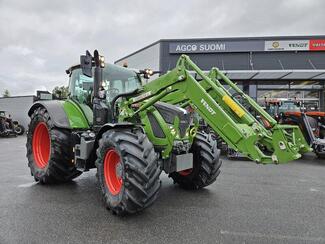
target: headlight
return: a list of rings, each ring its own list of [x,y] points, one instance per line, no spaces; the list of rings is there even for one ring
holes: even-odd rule
[[[104,56],[99,56],[100,67],[103,68],[105,67],[105,60]]]

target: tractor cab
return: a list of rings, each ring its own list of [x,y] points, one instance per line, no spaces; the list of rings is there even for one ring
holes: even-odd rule
[[[106,64],[102,71],[102,81],[99,88],[102,97],[105,98],[107,105],[109,105],[117,95],[133,91],[141,87],[141,77],[134,71],[126,68],[111,64]],[[92,69],[92,77],[89,77],[83,74],[81,67],[78,65],[70,68],[67,72],[70,76],[69,85],[69,89],[70,97],[76,100],[81,104],[85,104],[92,108],[93,96],[94,98],[94,66]]]
[[[275,99],[269,100],[265,99],[265,110],[273,117],[278,120],[281,114],[288,112],[300,112],[302,108],[301,107],[301,101],[296,100],[280,99]]]

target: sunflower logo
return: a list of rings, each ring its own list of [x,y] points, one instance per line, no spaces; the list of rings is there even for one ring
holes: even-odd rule
[[[274,48],[278,48],[280,45],[278,41],[274,41],[272,44],[273,49]]]

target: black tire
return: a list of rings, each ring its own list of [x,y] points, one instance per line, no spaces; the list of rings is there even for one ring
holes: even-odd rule
[[[187,189],[199,189],[207,186],[213,183],[216,179],[220,173],[220,168],[222,163],[220,159],[220,151],[217,147],[217,142],[212,138],[211,134],[201,131],[197,133],[191,148],[189,152],[193,153],[193,168],[188,174],[184,175],[178,172],[174,172],[169,175],[174,181],[174,183],[179,184],[182,188]]]
[[[25,129],[22,125],[18,124],[19,125],[15,125],[15,132],[19,135],[23,135],[25,131]]]
[[[61,129],[54,127],[50,117],[48,113],[45,108],[40,107],[35,110],[31,116],[31,121],[28,128],[27,141],[26,145],[27,149],[28,166],[30,167],[31,173],[35,180],[44,183],[52,183],[65,182],[69,181],[73,179],[82,173],[76,169],[72,161],[73,157],[73,153],[71,131],[65,129]],[[33,140],[35,129],[39,124],[43,124],[47,130],[50,142],[50,148],[49,157],[44,167],[39,167],[36,161],[33,146]]]
[[[223,142],[225,141],[221,138],[221,136],[216,133],[212,131],[210,132],[213,140],[217,141],[217,147],[220,151],[221,154],[227,151],[227,147],[226,149],[224,145],[227,145]]]
[[[105,207],[113,212],[113,214],[122,215],[138,212],[151,205],[157,197],[161,184],[159,177],[161,172],[160,166],[158,163],[157,155],[152,144],[144,133],[138,128],[132,129],[113,129],[105,132],[99,142],[99,147],[97,150],[97,158],[96,162],[97,170],[97,175],[102,194]],[[110,174],[111,171],[104,173],[105,169],[104,164],[110,162],[106,160],[106,155],[113,151],[119,156],[120,172],[119,179],[121,179],[121,184],[115,192],[109,186],[104,174]]]

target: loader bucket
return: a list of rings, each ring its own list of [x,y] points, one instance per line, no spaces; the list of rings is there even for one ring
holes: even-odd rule
[[[298,126],[292,125],[286,125],[276,124],[272,129],[272,141],[274,150],[274,154],[272,156],[272,160],[276,163],[282,163],[297,159],[301,157],[301,155],[312,150],[306,141],[301,131]]]

